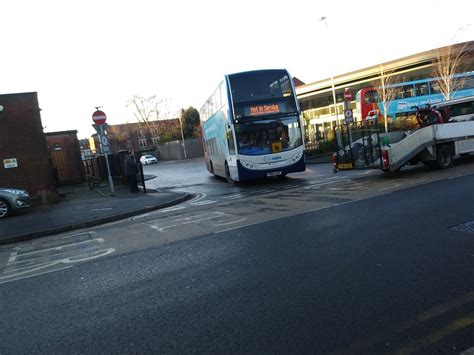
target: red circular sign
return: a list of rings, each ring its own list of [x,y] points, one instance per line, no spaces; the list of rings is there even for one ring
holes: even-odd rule
[[[346,90],[344,93],[344,99],[347,100],[352,100],[352,93],[350,91]]]
[[[106,121],[106,114],[102,111],[98,110],[93,113],[92,118],[95,123],[100,125],[105,123]]]

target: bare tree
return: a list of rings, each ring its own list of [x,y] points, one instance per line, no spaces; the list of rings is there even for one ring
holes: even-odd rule
[[[158,99],[157,100],[156,95],[146,97],[134,95],[127,103],[127,107],[131,106],[134,110],[134,115],[139,123],[143,126],[147,132],[150,132],[150,121],[159,119],[160,112],[159,109],[159,105],[162,101]]]
[[[139,123],[149,132],[150,130],[150,122],[157,120],[174,118],[179,116],[179,111],[177,108],[173,108],[172,100],[168,98],[159,98],[155,95],[147,97],[135,95],[127,102],[127,107],[132,107],[134,111],[134,115]]]
[[[395,100],[402,90],[400,86],[395,86],[399,81],[399,79],[392,69],[391,70],[384,68],[383,64],[380,64],[380,75],[378,89],[379,94],[381,103],[383,107],[384,113],[384,124],[385,132],[388,132],[388,109],[392,102]]]
[[[470,42],[467,42],[458,49],[456,49],[454,45],[443,47],[436,50],[436,61],[434,67],[433,74],[436,79],[439,89],[445,100],[451,99],[458,89],[462,88],[466,77],[459,77],[455,75],[463,71],[462,64],[463,61],[467,56],[466,48]]]

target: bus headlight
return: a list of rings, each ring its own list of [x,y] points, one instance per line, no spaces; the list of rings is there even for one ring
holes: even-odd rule
[[[240,160],[241,163],[245,168],[250,169],[256,169],[256,165],[255,167],[254,163],[242,160]]]
[[[292,161],[295,162],[296,162],[301,159],[301,158],[303,154],[303,152],[301,152],[299,153],[292,158]]]

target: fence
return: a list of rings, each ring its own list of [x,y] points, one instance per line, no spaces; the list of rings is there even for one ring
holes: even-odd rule
[[[354,123],[347,125],[339,125],[334,128],[334,134],[337,146],[336,151],[336,161],[339,169],[343,169],[354,168],[358,169],[367,168],[375,168],[380,166],[381,162],[381,147],[380,149],[381,138],[379,134],[379,130],[376,125],[368,125],[364,122],[360,123]]]
[[[100,156],[84,160],[83,161],[86,177],[89,179],[106,180],[108,176],[106,164],[105,160],[105,156]],[[124,183],[126,182],[126,177],[124,173],[124,158],[127,153],[126,151],[122,151],[116,154],[109,154],[108,157],[110,168],[111,174],[114,180]]]
[[[194,138],[192,139],[186,139],[183,147],[182,141],[175,141],[162,144],[158,145],[157,150],[158,157],[162,160],[179,160],[187,158],[192,158],[204,156],[204,152],[201,138]]]

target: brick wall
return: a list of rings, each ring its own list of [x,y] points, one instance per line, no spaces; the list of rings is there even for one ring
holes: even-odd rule
[[[43,130],[38,102],[37,93],[24,93],[0,95],[0,105],[5,108],[0,114],[0,186],[26,189],[34,196],[48,195],[54,193],[54,186],[52,176],[52,167]],[[17,158],[18,168],[4,168],[3,159]]]

